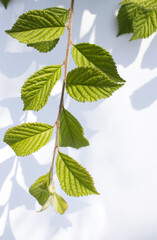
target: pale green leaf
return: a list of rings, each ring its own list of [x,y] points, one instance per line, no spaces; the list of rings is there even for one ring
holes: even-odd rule
[[[82,127],[76,118],[69,112],[65,109],[63,107],[61,114],[60,124],[59,139],[59,145],[62,147],[67,147],[69,146],[77,149],[83,147],[88,146],[89,144],[88,140],[84,137],[84,132]]]
[[[143,9],[141,9],[136,16],[133,22],[133,35],[131,39],[132,40],[143,38],[147,38],[154,33],[157,29],[157,10],[149,11],[147,11]]]
[[[47,187],[49,183],[49,173],[47,173],[47,174],[40,177],[33,183],[29,189],[30,194],[37,200],[39,204],[43,206],[47,201],[49,197],[49,195],[47,191]],[[40,187],[41,185],[42,187],[42,188]]]
[[[49,196],[47,200],[42,207],[41,210],[37,211],[39,213],[47,209],[49,206],[51,202],[51,196]]]
[[[84,43],[79,43],[81,44],[74,45],[72,49],[72,55],[75,62],[78,67],[82,67],[85,66],[90,67],[94,67],[98,69],[104,73],[112,80],[118,82],[125,82],[118,74],[116,66],[112,57],[111,54],[101,47],[94,44]]]
[[[110,80],[107,75],[106,75],[97,69],[96,68],[88,67],[81,67],[73,70],[68,73],[66,84],[66,88],[67,92],[71,97],[80,102],[84,102],[88,101],[89,102],[96,101],[99,99],[110,97],[114,91],[120,88],[123,84],[116,82]]]
[[[15,152],[17,156],[25,156],[37,151],[42,147],[48,143],[52,135],[53,130],[53,126],[47,124],[39,123],[25,123],[18,126],[11,128],[5,133],[4,140]]]
[[[50,51],[54,48],[55,48],[55,47],[59,41],[59,37],[58,39],[52,40],[53,41],[41,42],[29,44],[27,44],[28,47],[32,47],[39,51],[40,52],[46,53]]]
[[[157,7],[157,0],[124,0],[119,4],[134,3],[138,4],[138,6],[144,7],[146,9],[156,9]]]
[[[70,196],[74,196],[76,197],[94,194],[99,194],[96,189],[94,185],[93,179],[86,169],[84,168],[77,162],[73,159],[67,155],[63,154],[64,153],[59,152],[57,157],[56,166],[57,175],[62,189]]]
[[[1,1],[5,8],[7,8],[8,4],[11,0],[1,0]]]
[[[51,204],[55,210],[55,211],[61,213],[59,214],[63,214],[66,211],[68,207],[66,201],[60,196],[56,193],[54,189],[53,188],[53,192],[50,192],[50,188],[49,184],[50,180],[50,173],[48,173],[45,175],[40,177],[33,183],[29,189],[30,194],[35,198],[42,207],[40,211],[37,212],[40,212],[46,210],[49,206],[51,202]]]
[[[7,30],[6,33],[7,33],[14,38],[18,39],[19,41],[20,42],[28,44],[46,41],[50,41],[59,38],[64,32],[65,28],[64,24],[58,16],[52,12],[47,10],[48,11],[42,10],[32,10],[34,11],[30,11],[27,13],[22,14],[17,21],[13,26],[11,30]]]
[[[37,111],[44,107],[45,106],[47,102],[51,92],[54,86],[61,76],[61,65],[51,65],[53,66],[48,66],[43,68],[35,73],[29,78],[27,80],[24,84],[21,90],[21,97],[24,103],[24,110],[32,110]]]
[[[133,21],[140,8],[137,4],[131,3],[130,4],[126,4],[122,5],[118,13],[118,15],[117,17],[119,30],[117,37],[118,36],[122,35],[120,34],[133,33]]]
[[[67,203],[61,196],[56,193],[55,193],[50,197],[51,203],[51,204],[55,210],[57,212],[55,213],[65,214],[63,213],[67,210],[68,206]]]

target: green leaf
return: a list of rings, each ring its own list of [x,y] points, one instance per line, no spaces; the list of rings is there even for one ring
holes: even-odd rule
[[[41,42],[31,44],[27,44],[28,47],[33,47],[40,52],[41,52],[45,53],[50,51],[56,46],[59,41],[59,37],[58,39],[52,40],[53,41]],[[63,8],[55,7],[53,8],[49,8],[44,10],[50,11],[57,15],[61,20],[64,24],[68,21],[69,17],[69,10]]]
[[[40,52],[46,53],[50,51],[54,48],[55,48],[55,47],[59,41],[59,38],[51,41],[43,42],[28,44],[27,45],[28,47],[32,47],[39,51]]]
[[[52,135],[53,130],[53,126],[47,124],[37,123],[25,123],[18,126],[11,128],[5,133],[4,140],[15,152],[17,156],[25,156],[37,151],[42,147],[48,143]]]
[[[69,146],[77,149],[83,147],[88,146],[89,144],[88,140],[84,137],[84,132],[82,127],[76,118],[69,112],[65,109],[63,108],[62,110],[60,122],[59,142],[59,145],[62,147],[67,147]]]
[[[50,198],[51,204],[55,210],[57,212],[55,213],[65,214],[63,213],[67,210],[68,206],[67,203],[61,196],[56,193],[54,193]]]
[[[32,110],[37,111],[44,107],[45,106],[47,102],[51,92],[54,86],[61,76],[61,65],[51,65],[53,66],[48,66],[43,68],[35,73],[29,78],[27,80],[24,84],[21,90],[21,97],[24,103],[24,110]]]
[[[51,202],[51,204],[57,213],[63,214],[67,209],[68,207],[67,202],[60,196],[55,192],[55,189],[53,189],[53,192],[50,192],[49,187],[50,177],[50,173],[48,173],[45,175],[40,177],[33,183],[29,189],[30,194],[35,198],[42,207],[42,208],[39,212],[46,210],[49,206]]]
[[[62,189],[70,196],[74,196],[76,197],[94,194],[99,194],[96,189],[92,178],[85,168],[84,168],[78,163],[73,159],[67,155],[63,154],[64,153],[59,152],[57,157],[56,166],[57,175]]]
[[[60,20],[61,19],[64,24],[66,24],[67,20],[68,22],[69,16],[69,10],[68,10],[64,8],[57,7],[54,7],[50,8],[44,9],[50,11],[59,16]]]
[[[1,0],[1,1],[5,8],[7,8],[8,4],[11,0]]]
[[[149,10],[156,9],[157,7],[157,0],[123,0],[120,4],[132,3],[136,3],[137,5],[145,8],[146,9],[151,9]]]
[[[137,4],[131,3],[130,4],[126,4],[121,6],[120,10],[119,10],[117,18],[118,22],[119,31],[117,36],[119,36],[123,34],[129,33],[133,33],[133,21],[140,8]]]
[[[97,69],[96,68],[88,67],[81,67],[73,70],[68,73],[66,84],[66,88],[67,92],[71,97],[80,102],[84,102],[88,101],[89,102],[96,101],[99,99],[110,97],[114,91],[120,88],[124,84],[120,84],[117,82],[112,81],[108,78],[109,77]]]
[[[53,40],[59,38],[64,32],[65,28],[64,24],[58,16],[52,12],[47,10],[48,11],[42,10],[32,10],[34,11],[30,11],[27,13],[22,14],[17,21],[13,26],[11,30],[7,30],[6,33],[15,38],[19,40],[19,42],[25,43],[27,44]]]
[[[38,178],[35,182],[36,183],[33,183],[29,189],[30,194],[35,198],[36,198],[36,199],[41,206],[42,206],[47,202],[49,195],[47,191],[47,187],[49,182],[49,173],[47,173],[47,174]],[[41,186],[45,186],[45,189],[44,188],[40,188],[40,184]]]
[[[143,9],[141,9],[136,16],[133,22],[133,35],[131,39],[129,40],[133,40],[143,38],[147,38],[154,33],[157,29],[157,10],[151,11],[147,11]]]
[[[101,47],[94,44],[84,43],[79,43],[81,44],[74,45],[72,49],[72,55],[75,62],[78,67],[82,67],[85,66],[90,67],[94,67],[98,69],[104,73],[112,80],[118,82],[125,82],[118,74],[116,66],[112,57],[111,54]]]

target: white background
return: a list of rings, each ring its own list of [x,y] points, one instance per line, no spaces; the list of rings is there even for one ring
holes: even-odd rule
[[[61,82],[57,84],[46,106],[38,112],[22,112],[23,104],[20,98],[20,88],[28,77],[43,66],[62,63],[65,55],[67,33],[65,33],[57,47],[51,52],[47,54],[42,54],[20,43],[3,32],[7,29],[10,29],[20,14],[31,9],[42,9],[53,6],[63,6],[69,8],[70,0],[13,0],[6,11],[0,4],[0,137],[0,237],[5,240],[62,240],[79,240],[157,240],[157,149],[156,145],[157,137],[157,49],[157,38],[155,34],[148,39],[129,42],[131,35],[126,35],[116,38],[117,28],[116,14],[120,0],[76,0],[72,35],[73,43],[86,42],[96,43],[111,52],[116,63],[120,74],[126,81],[125,86],[116,92],[113,96],[106,100],[101,100],[95,103],[79,103],[66,96],[65,105],[72,114],[79,119],[85,130],[85,136],[90,140],[90,146],[79,150],[69,148],[61,150],[68,154],[85,166],[94,178],[96,188],[100,192],[101,196],[91,196],[80,198],[70,198],[61,190],[56,175],[55,180],[57,191],[67,200],[69,207],[68,211],[63,216],[56,214],[51,207],[40,214],[35,212],[41,208],[28,192],[30,185],[40,176],[48,172],[52,156],[54,140],[54,136],[49,144],[33,155],[26,157],[17,158],[11,148],[2,141],[5,131],[9,128],[23,122],[34,121],[53,124],[56,118],[60,95]],[[69,70],[75,67],[72,59],[70,59]]]

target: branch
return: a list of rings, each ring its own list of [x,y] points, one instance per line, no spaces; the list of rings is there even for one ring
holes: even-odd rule
[[[55,160],[56,152],[59,148],[59,136],[60,122],[61,112],[64,105],[64,97],[66,82],[68,67],[69,53],[70,47],[72,43],[71,39],[72,21],[74,5],[74,0],[71,0],[71,3],[69,15],[69,21],[67,26],[68,32],[68,36],[66,52],[66,56],[64,62],[64,68],[65,66],[64,74],[64,78],[62,87],[62,91],[61,96],[59,108],[58,115],[57,119],[55,125],[56,123],[56,133],[55,144],[53,153],[52,164],[50,170],[50,187],[53,183],[53,178],[54,164]]]

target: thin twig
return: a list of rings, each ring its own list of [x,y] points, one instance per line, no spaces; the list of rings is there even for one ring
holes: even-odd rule
[[[62,87],[62,91],[61,96],[59,108],[58,115],[56,122],[56,133],[55,144],[53,153],[52,164],[50,170],[50,185],[54,184],[53,183],[53,178],[54,164],[55,160],[56,152],[59,148],[59,136],[60,122],[61,112],[64,105],[64,97],[66,82],[68,67],[69,52],[71,44],[72,44],[71,37],[72,24],[72,20],[74,5],[74,0],[71,0],[71,3],[69,15],[69,19],[67,27],[68,31],[68,38],[66,52],[66,56],[64,62],[64,68],[65,66],[64,74],[64,78]]]

